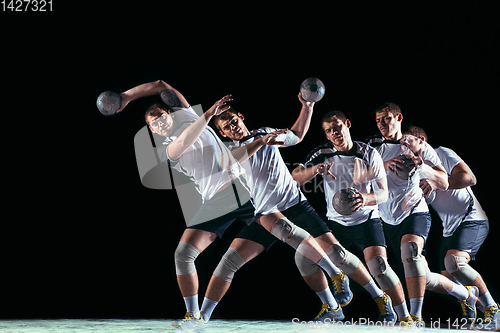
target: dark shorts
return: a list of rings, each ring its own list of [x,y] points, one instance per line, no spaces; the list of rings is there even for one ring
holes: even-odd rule
[[[424,240],[424,245],[426,241],[431,227],[431,216],[429,212],[420,212],[418,213],[413,213],[406,218],[398,225],[391,225],[383,222],[383,227],[388,246],[399,259],[401,257],[400,254],[401,239],[404,235],[409,234],[421,236]]]
[[[337,222],[329,220],[326,225],[331,229],[333,234],[340,243],[341,244],[348,249],[351,248],[356,248],[361,252],[366,248],[372,246],[379,246],[386,247],[386,243],[383,229],[382,222],[379,218],[367,219],[367,221],[357,225],[351,226],[345,226]]]
[[[445,270],[444,261],[447,251],[453,249],[468,252],[472,260],[474,260],[477,253],[487,236],[489,231],[489,220],[477,220],[475,221],[468,221],[462,222],[450,237],[443,237],[440,250],[440,269],[441,271]]]
[[[311,234],[315,238],[324,234],[330,231],[322,219],[310,205],[307,200],[304,200],[282,212],[288,219],[296,225],[304,229]],[[262,226],[256,223],[252,223],[252,224],[242,229],[235,238],[239,238],[251,240],[264,246],[266,250],[278,240]]]
[[[237,219],[241,220],[248,225],[252,224],[257,218],[254,214],[255,209],[250,199],[249,193],[245,191],[240,182],[236,180],[234,185],[230,185],[218,193],[211,199],[204,203],[189,223],[188,229],[194,229],[212,232],[221,237],[228,227]]]

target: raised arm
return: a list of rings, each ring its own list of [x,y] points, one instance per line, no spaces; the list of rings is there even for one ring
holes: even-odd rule
[[[298,97],[302,105],[302,107],[299,116],[294,124],[291,128],[289,134],[285,140],[284,146],[291,146],[296,144],[302,141],[306,134],[309,128],[315,102],[308,102],[302,99],[300,91]],[[295,136],[295,138],[289,135],[293,133]]]
[[[120,112],[132,101],[143,97],[150,96],[160,94],[163,101],[170,107],[189,107],[189,104],[183,95],[178,91],[167,83],[162,80],[155,81],[139,85],[126,91],[121,94],[122,99],[122,103],[121,108],[116,112]]]
[[[184,152],[197,140],[204,130],[212,117],[221,113],[229,109],[229,106],[225,106],[226,102],[232,101],[231,95],[227,95],[217,102],[208,110],[193,123],[189,126],[180,134],[178,138],[173,141],[168,147],[168,155],[172,160],[176,160],[181,157]]]

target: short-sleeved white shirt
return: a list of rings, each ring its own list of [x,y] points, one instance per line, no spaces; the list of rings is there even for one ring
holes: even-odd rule
[[[431,205],[438,214],[442,221],[443,225],[443,237],[450,237],[462,222],[466,221],[481,220],[486,220],[488,219],[480,204],[474,195],[470,187],[459,189],[452,189],[445,191],[436,190],[436,196]],[[452,150],[444,147],[438,147],[435,151],[439,157],[448,175],[451,176],[453,168],[463,160]]]
[[[339,223],[346,226],[351,226],[360,224],[368,220],[369,217],[374,218],[380,217],[377,205],[369,206],[364,206],[358,211],[350,215],[341,215],[333,208],[333,196],[340,190],[349,187],[355,188],[362,193],[370,193],[372,190],[372,182],[385,176],[385,172],[382,160],[380,156],[376,150],[363,142],[354,141],[353,148],[348,152],[341,152],[336,150],[331,142],[316,147],[304,160],[301,164],[306,168],[323,163],[328,164],[334,162],[330,170],[336,178],[334,181],[329,175],[323,175],[323,183],[327,208],[327,215],[328,219]],[[366,173],[360,170],[370,170]]]
[[[283,160],[277,145],[265,145],[249,158],[249,162],[247,173],[252,174],[253,184],[252,196],[256,214],[260,213],[264,215],[272,212],[283,211],[305,199]],[[263,127],[256,130],[251,131],[251,135],[236,142],[230,144],[230,149],[235,149],[248,144],[266,134],[278,130],[276,129],[267,127]]]
[[[387,178],[389,194],[388,199],[385,203],[379,204],[380,215],[383,221],[391,225],[398,225],[407,217],[413,213],[424,212],[428,212],[428,207],[424,199],[423,193],[419,186],[420,178],[420,172],[416,172],[407,180],[400,179],[392,171],[387,171]],[[385,140],[382,138],[374,138],[369,141],[370,145],[374,146],[380,154],[383,161],[387,161],[396,157],[402,154],[407,154],[411,153],[407,147],[403,145],[398,141]],[[421,151],[420,156],[426,165],[433,167],[441,163],[434,149],[423,141],[425,148]]]
[[[174,107],[173,110],[175,128],[172,133],[163,143],[162,147],[158,149],[160,158],[163,161],[169,160],[172,167],[190,178],[194,183],[204,202],[210,199],[219,191],[230,183],[230,182],[238,176],[244,185],[248,183],[247,176],[245,170],[233,157],[230,151],[219,138],[213,129],[207,126],[197,140],[182,155],[178,160],[172,160],[168,155],[168,146],[190,125],[199,118],[199,117],[191,107],[186,108]],[[250,191],[250,187],[246,188]]]

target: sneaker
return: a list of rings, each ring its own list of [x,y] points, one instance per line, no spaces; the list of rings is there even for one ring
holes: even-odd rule
[[[414,326],[414,322],[410,314],[410,317],[402,317],[398,318],[399,326],[402,328],[409,329],[413,327]]]
[[[374,299],[379,311],[379,320],[383,322],[391,323],[391,324],[396,322],[397,316],[392,306],[392,302],[389,296],[385,293],[382,296]]]
[[[469,297],[465,300],[459,301],[462,311],[463,318],[465,318],[469,329],[473,325],[477,316],[476,305],[477,300],[479,295],[479,291],[477,287],[473,286],[466,286],[469,292]]]
[[[335,309],[329,308],[331,307],[327,304],[323,304],[320,312],[315,318],[316,321],[321,321],[323,322],[328,319],[330,321],[340,321],[344,319],[344,315],[341,307],[339,306]]]
[[[410,314],[411,318],[412,319],[414,328],[421,328],[425,327],[425,322],[424,322],[422,317],[419,317],[412,314]]]
[[[338,274],[330,276],[333,282],[334,292],[333,290],[334,297],[338,304],[342,307],[347,306],[351,302],[353,295],[350,289],[349,284],[349,279],[342,271]]]
[[[483,308],[484,312],[484,318],[482,321],[478,320],[476,322],[472,327],[473,329],[487,331],[500,331],[500,312],[498,303],[488,307],[484,306]]]
[[[184,319],[179,323],[173,322],[172,324],[177,330],[194,333],[203,332],[205,332],[206,328],[206,325],[201,314],[200,313],[200,318],[196,318],[194,315],[189,312],[188,311],[185,315]]]

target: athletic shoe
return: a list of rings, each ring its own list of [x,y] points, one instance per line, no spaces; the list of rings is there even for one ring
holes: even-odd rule
[[[201,314],[200,313],[200,318],[197,318],[193,316],[194,315],[189,312],[188,311],[185,315],[184,319],[179,323],[173,322],[172,324],[177,330],[194,333],[200,333],[205,332],[206,328],[206,325]]]
[[[410,314],[410,317],[402,317],[398,318],[399,326],[402,328],[409,329],[413,327],[414,326],[414,322]]]
[[[315,318],[316,321],[320,321],[324,322],[327,318],[330,321],[340,321],[344,319],[344,315],[341,307],[339,306],[335,309],[331,309],[329,305],[327,304],[323,304],[320,312]]]
[[[500,331],[500,312],[498,303],[487,307],[485,306],[483,307],[484,311],[484,318],[482,321],[478,320],[476,322],[472,327],[473,329],[487,331]]]
[[[379,320],[383,322],[391,323],[395,323],[397,316],[392,306],[392,302],[389,296],[384,292],[384,294],[380,297],[375,298],[374,300],[378,308],[379,312]]]
[[[469,292],[469,296],[466,300],[460,301],[458,301],[462,309],[462,314],[464,319],[465,318],[469,327],[474,324],[477,314],[476,307],[476,303],[479,295],[479,291],[477,287],[473,286],[466,286]]]
[[[348,305],[352,301],[353,294],[350,289],[349,284],[349,279],[342,271],[338,274],[330,276],[333,282],[334,291],[333,293],[335,299],[339,305],[343,307]]]

